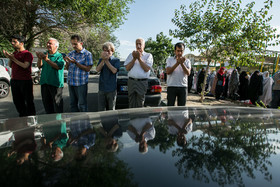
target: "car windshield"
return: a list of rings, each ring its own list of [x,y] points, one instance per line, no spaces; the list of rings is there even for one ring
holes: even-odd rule
[[[1,186],[18,186],[19,182],[23,186],[148,186],[187,186],[205,186],[210,187],[253,186],[279,186],[280,182],[279,174],[280,166],[279,162],[280,154],[280,137],[279,122],[280,110],[246,107],[211,107],[188,106],[190,107],[150,107],[116,111],[98,112],[53,114],[14,118],[0,120],[0,171],[2,179]]]

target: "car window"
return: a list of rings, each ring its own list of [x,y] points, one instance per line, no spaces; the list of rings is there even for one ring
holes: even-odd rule
[[[9,59],[3,58],[4,59],[0,59],[0,65],[4,66],[8,66]]]
[[[119,69],[118,76],[127,76],[128,74],[128,72],[127,72],[125,67],[120,67]]]
[[[8,58],[4,58],[4,62],[7,66],[8,65],[9,59]]]
[[[155,74],[153,69],[151,69],[150,73],[150,77],[156,77],[156,74]]]

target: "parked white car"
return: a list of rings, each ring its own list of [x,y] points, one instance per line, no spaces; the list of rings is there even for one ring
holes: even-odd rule
[[[31,71],[31,76],[33,76],[40,71],[40,70],[37,65],[37,62],[33,62],[32,64]]]
[[[0,65],[5,66],[3,67],[7,68],[9,75],[11,75],[11,69],[8,65],[9,59],[7,58],[0,58]]]
[[[7,68],[3,67],[5,66],[0,65],[0,98],[4,98],[8,96],[10,91],[10,80],[11,78],[8,72]]]

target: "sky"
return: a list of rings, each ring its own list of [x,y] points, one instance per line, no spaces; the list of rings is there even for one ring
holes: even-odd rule
[[[119,27],[114,33],[120,42],[120,46],[116,49],[120,54],[121,59],[126,59],[129,54],[135,49],[135,40],[140,37],[146,40],[151,37],[154,41],[156,39],[156,35],[161,32],[174,40],[171,42],[175,43],[179,41],[178,39],[173,39],[169,34],[169,29],[173,30],[177,27],[170,21],[174,16],[175,9],[179,9],[182,4],[189,5],[196,0],[136,0],[133,4],[129,5],[130,9],[130,13],[126,16],[127,20],[124,20],[124,24]],[[273,0],[273,7],[269,13],[269,14],[273,15],[272,21],[270,22],[272,26],[277,28],[280,35],[280,0]],[[256,11],[263,7],[263,2],[266,0],[257,0],[255,5]],[[252,0],[242,0],[242,4],[246,4],[252,2]],[[280,46],[269,49],[276,50],[280,51]],[[185,49],[185,54],[190,53],[189,49]],[[197,51],[193,52],[193,54],[198,55]]]

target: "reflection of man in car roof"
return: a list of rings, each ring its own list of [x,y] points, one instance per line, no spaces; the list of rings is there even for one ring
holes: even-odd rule
[[[35,140],[34,133],[35,127],[29,128],[28,127],[27,122],[27,118],[23,118],[16,124],[22,124],[18,126],[23,126],[26,128],[25,129],[18,131],[14,132],[14,141],[12,144],[12,148],[10,152],[8,153],[8,157],[9,157],[14,154],[17,154],[17,159],[16,157],[17,163],[18,165],[22,165],[25,162],[29,160],[29,156],[36,150],[37,145]]]
[[[116,152],[118,149],[118,144],[117,139],[121,137],[122,135],[122,130],[120,126],[119,127],[118,116],[117,114],[114,114],[109,117],[107,116],[101,116],[101,119],[102,127],[99,129],[102,135],[104,136],[105,144],[107,151],[112,152]]]
[[[192,131],[192,127],[193,125],[192,120],[193,119],[189,118],[188,110],[183,111],[179,110],[180,111],[172,110],[174,111],[170,110],[168,112],[168,129],[169,133],[173,135],[177,135],[177,144],[178,146],[182,146],[186,145],[187,141],[185,136],[187,133]]]
[[[78,149],[76,152],[75,159],[79,161],[84,160],[85,160],[87,155],[87,151],[95,144],[96,134],[92,127],[88,116],[87,116],[80,119],[71,119],[70,124],[70,130],[68,143],[78,148]]]
[[[155,138],[155,129],[150,118],[151,117],[143,117],[145,116],[136,118],[130,120],[130,124],[128,127],[127,132],[130,137],[138,143],[139,143],[139,152],[144,153],[148,152],[148,148],[147,141],[151,140]]]
[[[63,153],[62,149],[65,147],[68,140],[68,138],[66,130],[66,122],[62,121],[59,121],[63,118],[61,118],[61,114],[57,114],[56,117],[57,122],[56,120],[53,124],[48,125],[44,125],[42,128],[44,136],[41,140],[42,144],[42,148],[48,148],[52,149],[52,151],[51,156],[54,161],[58,161],[62,159],[63,157]]]

